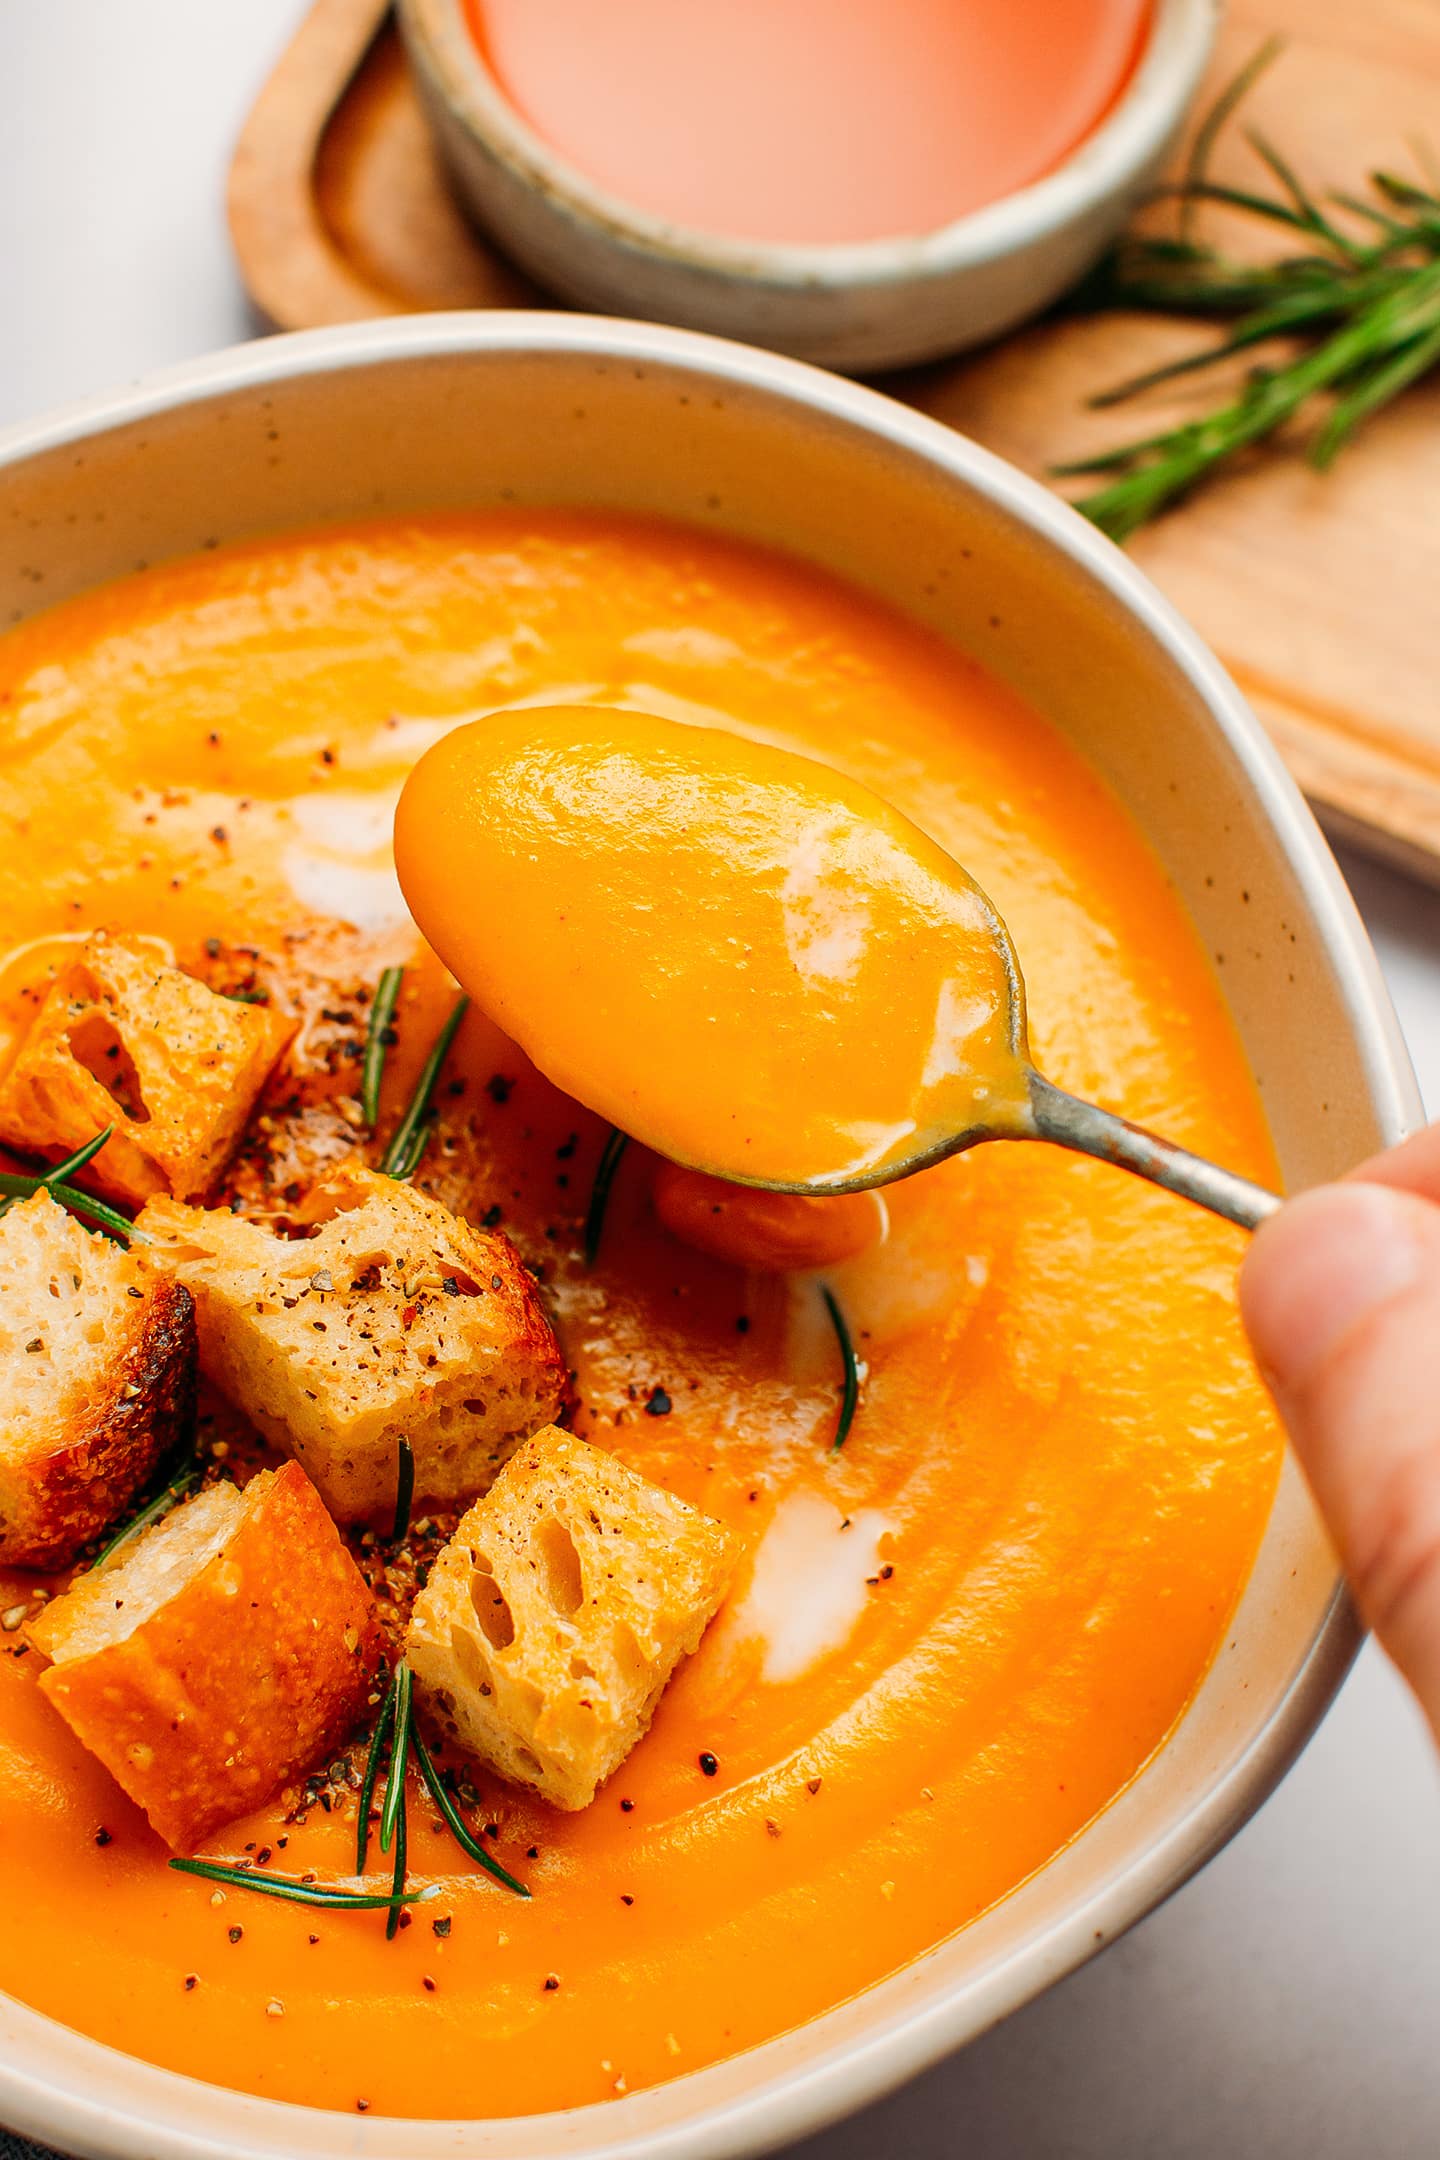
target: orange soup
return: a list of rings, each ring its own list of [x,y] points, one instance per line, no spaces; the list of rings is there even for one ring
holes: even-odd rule
[[[563,1816],[478,1771],[460,1787],[471,1822],[535,1894],[523,1903],[465,1860],[412,1790],[410,1868],[441,1892],[387,1941],[383,1913],[312,1911],[187,1877],[42,1696],[24,1624],[45,1584],[15,1573],[0,1580],[0,1811],[7,1829],[0,1987],[110,2045],[216,2083],[326,2108],[435,2117],[505,2115],[593,2102],[692,2070],[803,2022],[961,1929],[1048,1861],[1136,1776],[1186,1707],[1217,1648],[1264,1531],[1281,1445],[1235,1315],[1239,1232],[1106,1166],[1026,1142],[977,1149],[862,1202],[861,1234],[837,1237],[822,1271],[734,1265],[656,1158],[633,1144],[619,1164],[593,1265],[583,1222],[607,1132],[472,1008],[441,1086],[439,1127],[415,1181],[476,1223],[504,1228],[541,1281],[575,1382],[577,1432],[733,1527],[745,1551],[735,1588],[633,1755],[584,1812]],[[406,1098],[454,994],[405,913],[389,852],[392,811],[411,766],[458,723],[532,704],[593,704],[700,722],[818,759],[883,796],[973,872],[1010,926],[1026,967],[1036,1059],[1053,1078],[1262,1179],[1275,1172],[1255,1088],[1195,931],[1126,812],[1051,727],[962,654],[809,567],[688,530],[597,513],[511,512],[325,530],[159,567],[43,615],[0,639],[0,1063],[59,957],[96,925],[158,937],[212,986],[301,1015],[289,1065],[220,1192],[237,1210],[298,1231],[307,1178],[354,1146],[365,1009],[383,967],[408,963],[384,1085],[391,1114]],[[363,1737],[205,1850],[300,1876],[351,1877]],[[421,1518],[399,1560],[372,1531],[353,1541],[393,1629],[447,1523]],[[841,1376],[825,1290],[845,1311],[862,1366],[858,1414],[835,1452]],[[232,1409],[206,1400],[201,1446],[241,1469],[260,1456]]]
[[[845,243],[928,232],[1035,181],[1067,157],[1102,119],[1131,74],[1149,22],[1148,0],[793,0],[465,0],[472,31],[503,93],[537,134],[592,181],[655,217],[723,236],[784,243]]]

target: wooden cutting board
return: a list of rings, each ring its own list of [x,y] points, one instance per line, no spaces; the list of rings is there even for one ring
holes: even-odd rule
[[[1129,550],[1214,646],[1249,697],[1331,829],[1440,885],[1440,380],[1431,380],[1380,416],[1323,479],[1289,448],[1261,456],[1137,536]],[[317,0],[252,111],[233,160],[229,206],[234,243],[253,300],[277,326],[295,328],[422,309],[546,304],[522,276],[470,230],[445,191],[384,0]],[[1247,108],[1314,186],[1355,188],[1372,164],[1414,169],[1410,143],[1428,133],[1440,155],[1440,0],[1232,0],[1213,76],[1223,83],[1271,30],[1290,42]],[[1103,414],[1086,410],[1087,395],[1205,337],[1205,331],[1141,316],[1053,318],[978,356],[893,378],[884,386],[1035,472],[1165,424],[1215,392],[1205,381]],[[1232,138],[1217,164],[1226,178],[1254,179],[1245,146]]]

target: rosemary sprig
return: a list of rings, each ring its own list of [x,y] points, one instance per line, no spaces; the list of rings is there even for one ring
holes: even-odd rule
[[[172,1508],[199,1486],[204,1475],[203,1466],[192,1460],[168,1481],[147,1503],[111,1534],[92,1560],[89,1572],[101,1570],[111,1563],[122,1546],[170,1512]]]
[[[400,1436],[397,1443],[397,1484],[395,1508],[390,1541],[397,1543],[404,1539],[408,1531],[413,1501],[415,1477],[415,1462],[413,1450],[407,1438]]]
[[[425,1063],[409,1102],[391,1138],[380,1165],[381,1172],[398,1180],[407,1180],[418,1166],[429,1140],[431,1103],[439,1077],[469,1003],[468,997],[462,994],[456,1001]]]
[[[527,1886],[506,1870],[470,1833],[441,1779],[420,1731],[410,1668],[398,1665],[383,1699],[370,1744],[358,1800],[356,1874],[363,1875],[368,1854],[370,1810],[387,1737],[394,1734],[380,1833],[381,1852],[396,1846],[396,1888],[402,1885],[407,1835],[405,1781],[406,1755],[411,1755],[448,1829],[463,1852],[506,1888],[527,1899],[531,1894]]]
[[[470,1833],[441,1779],[420,1733],[414,1701],[412,1671],[403,1661],[397,1665],[382,1701],[370,1742],[358,1800],[355,1874],[363,1878],[369,1851],[370,1813],[386,1741],[391,1745],[379,1831],[381,1853],[394,1852],[390,1892],[356,1891],[272,1876],[229,1864],[184,1858],[171,1859],[170,1866],[221,1884],[319,1906],[387,1911],[386,1940],[396,1936],[404,1907],[438,1897],[442,1885],[433,1882],[413,1891],[407,1886],[408,1820],[406,1785],[410,1756],[458,1846],[497,1881],[520,1897],[531,1897],[528,1887],[504,1868]]]
[[[382,970],[370,1008],[362,1069],[361,1100],[366,1127],[373,1131],[378,1119],[382,1079],[395,1012],[404,974],[404,967],[396,966]]]
[[[516,1894],[527,1899],[533,1895],[526,1885],[502,1866],[469,1831],[445,1787],[420,1733],[418,1722],[412,1706],[411,1748],[425,1784],[453,1837],[462,1850],[496,1880]]]
[[[1180,206],[1175,235],[1130,235],[1083,288],[1080,304],[1202,316],[1231,325],[1224,339],[1103,391],[1090,402],[1102,408],[1281,338],[1299,345],[1291,357],[1254,370],[1239,392],[1211,412],[1107,452],[1055,468],[1057,476],[1107,474],[1109,483],[1080,499],[1075,507],[1119,542],[1252,445],[1266,441],[1322,399],[1327,407],[1307,446],[1310,463],[1324,471],[1363,423],[1440,363],[1440,193],[1381,169],[1368,176],[1374,200],[1334,191],[1323,205],[1277,149],[1254,129],[1245,138],[1275,185],[1275,192],[1222,185],[1208,177],[1212,149],[1248,92],[1282,48],[1272,37],[1228,86],[1200,127],[1184,175],[1172,192]],[[1235,261],[1191,238],[1196,211],[1204,204],[1225,206],[1279,227],[1303,241],[1303,250],[1262,264]],[[1351,231],[1332,211],[1361,222],[1363,232]]]
[[[371,1739],[358,1798],[356,1874],[363,1876],[367,1861],[370,1831],[369,1816],[385,1742],[393,1722],[397,1687],[396,1678],[392,1675],[383,1699]]]
[[[587,1265],[592,1265],[598,1255],[611,1189],[630,1138],[617,1127],[612,1127],[602,1150],[594,1177],[584,1228],[584,1256]]]
[[[431,1901],[441,1895],[441,1884],[431,1882],[412,1891],[403,1889],[386,1893],[357,1891],[267,1875],[251,1869],[176,1856],[168,1863],[172,1869],[234,1888],[248,1890],[294,1902],[336,1909],[388,1909],[397,1927],[400,1909],[408,1905]],[[387,1922],[387,1936],[394,1932]]]
[[[421,1735],[414,1701],[412,1671],[403,1661],[397,1665],[382,1701],[370,1742],[358,1800],[356,1874],[363,1877],[368,1856],[370,1810],[387,1739],[391,1742],[379,1831],[380,1851],[394,1853],[390,1892],[355,1891],[269,1875],[229,1864],[184,1858],[171,1859],[171,1867],[229,1886],[317,1906],[387,1911],[386,1939],[394,1939],[405,1907],[438,1897],[442,1885],[432,1882],[412,1891],[407,1885],[408,1819],[405,1782],[412,1753],[425,1785],[458,1846],[498,1882],[519,1896],[530,1898],[529,1888],[504,1868],[470,1833],[441,1779]]]
[[[838,1452],[849,1435],[858,1407],[860,1384],[859,1366],[848,1324],[838,1301],[828,1286],[822,1284],[821,1293],[834,1330],[841,1357],[843,1377],[841,1401],[830,1452]]]

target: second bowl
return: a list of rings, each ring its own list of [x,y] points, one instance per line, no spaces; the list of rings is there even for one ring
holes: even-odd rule
[[[463,0],[400,0],[399,17],[423,104],[461,200],[480,225],[544,287],[579,307],[639,316],[741,338],[854,374],[919,363],[985,342],[1045,308],[1085,274],[1164,166],[1204,74],[1219,21],[1219,0],[1157,0],[1143,51],[1119,99],[1101,123],[1059,166],[1030,185],[931,232],[854,244],[784,245],[723,238],[644,212],[593,182],[547,144],[504,95],[469,29]]]

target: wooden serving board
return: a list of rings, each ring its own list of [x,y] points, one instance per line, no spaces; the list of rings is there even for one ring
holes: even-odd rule
[[[1265,454],[1135,537],[1130,551],[1209,640],[1248,695],[1331,828],[1440,885],[1440,380],[1431,380],[1379,417],[1324,478],[1291,451]],[[234,156],[228,205],[245,282],[261,311],[283,329],[437,308],[545,304],[530,283],[469,228],[444,187],[384,0],[317,0],[254,107]],[[1410,144],[1428,131],[1440,155],[1440,0],[1232,0],[1213,76],[1223,83],[1271,30],[1290,42],[1247,109],[1314,185],[1355,189],[1372,164],[1414,169]],[[1205,337],[1204,330],[1138,316],[1051,318],[980,355],[891,379],[886,387],[1035,472],[1163,425],[1220,387],[1208,380],[1099,415],[1086,409],[1087,395]],[[1232,138],[1217,165],[1225,177],[1254,181],[1248,151]]]

